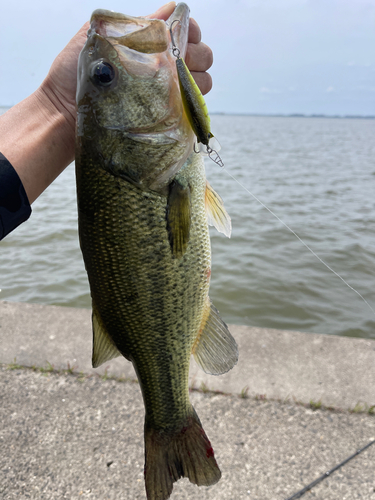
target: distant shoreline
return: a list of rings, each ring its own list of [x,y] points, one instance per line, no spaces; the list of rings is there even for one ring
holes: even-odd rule
[[[217,112],[210,112],[210,115],[233,116],[241,116],[264,117],[271,117],[294,118],[317,118],[340,119],[375,119],[375,115],[336,115],[314,114],[292,113],[288,114],[276,113],[268,113],[270,114],[262,113],[239,113]]]
[[[293,118],[316,118],[339,119],[375,119],[375,115],[330,115],[320,114],[288,113],[285,114],[281,113],[246,113],[224,112],[212,112],[211,110],[210,115],[231,116],[240,116],[263,117],[270,117]],[[6,110],[11,108],[13,106],[0,105],[0,110]]]

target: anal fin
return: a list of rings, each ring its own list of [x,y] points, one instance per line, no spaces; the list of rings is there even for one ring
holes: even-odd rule
[[[95,369],[107,361],[121,355],[120,351],[118,350],[107,331],[93,303],[92,323],[93,327],[93,341],[92,364]]]
[[[235,340],[229,331],[227,326],[220,316],[218,310],[214,307],[209,298],[207,298],[206,306],[200,330],[192,350],[196,362],[207,374],[218,375],[228,372],[238,362],[238,348]]]

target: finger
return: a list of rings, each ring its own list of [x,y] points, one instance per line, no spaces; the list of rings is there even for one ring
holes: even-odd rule
[[[211,90],[212,86],[212,79],[210,74],[206,72],[192,72],[192,75],[196,83],[204,96],[206,94]]]
[[[86,39],[87,39],[87,31],[88,31],[90,27],[90,23],[88,20],[81,28],[77,33],[76,36],[79,37]]]
[[[166,21],[170,16],[174,10],[176,6],[176,2],[173,1],[166,4],[161,7],[154,13],[150,15],[144,16],[147,18],[156,19],[160,19]]]
[[[90,23],[88,20],[80,29],[77,33],[81,34],[84,33],[87,37],[87,31],[90,27]]]
[[[188,42],[194,44],[198,44],[201,40],[201,31],[199,26],[195,19],[191,18],[190,17],[189,23]]]
[[[211,49],[207,45],[202,42],[196,43],[198,44],[190,43],[188,45],[185,61],[190,71],[194,71],[203,72],[207,70],[212,66],[213,62],[213,54]]]

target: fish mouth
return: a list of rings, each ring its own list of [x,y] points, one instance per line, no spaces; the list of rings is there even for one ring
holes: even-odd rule
[[[154,70],[161,61],[157,56],[171,50],[171,38],[169,30],[175,20],[179,20],[179,23],[174,23],[173,30],[173,35],[179,46],[180,53],[184,56],[187,48],[187,38],[189,22],[189,8],[185,3],[179,3],[167,22],[157,19],[150,19],[130,16],[103,9],[98,9],[94,11],[91,17],[88,36],[96,34],[107,40],[116,50],[122,64],[128,71],[133,72],[138,76],[143,73],[141,68],[133,62],[137,62],[149,66],[153,62]]]
[[[159,20],[150,20],[143,18],[138,18],[121,14],[106,10],[98,9],[93,12],[91,19],[91,30],[104,37],[113,45],[120,45],[141,53],[148,54],[154,54],[163,52],[168,49],[169,42],[164,22]]]

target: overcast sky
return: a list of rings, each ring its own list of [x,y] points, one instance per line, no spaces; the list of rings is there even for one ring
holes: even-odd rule
[[[348,114],[375,115],[375,0],[190,0],[191,15],[201,26],[204,42],[213,48],[215,61],[211,71],[215,86],[206,99],[210,112],[263,113]],[[151,0],[132,2],[125,0],[57,0],[51,1],[33,0],[3,1],[1,12],[0,48],[2,62],[0,72],[0,105],[11,105],[17,103],[36,89],[46,74],[54,58],[96,8],[104,8],[132,15],[145,15],[153,12],[162,4]]]

